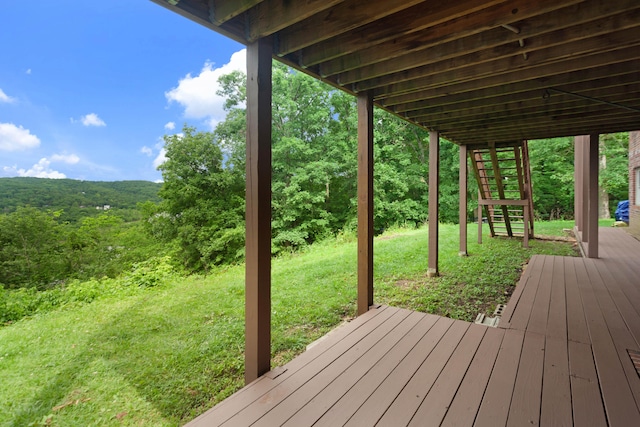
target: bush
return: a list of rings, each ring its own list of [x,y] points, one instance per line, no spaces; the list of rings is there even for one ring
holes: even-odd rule
[[[169,257],[155,257],[146,261],[134,264],[131,270],[116,279],[104,278],[85,281],[73,280],[68,283],[49,290],[39,291],[34,288],[23,288],[12,290],[0,289],[0,324],[8,324],[38,313],[46,313],[70,305],[88,304],[100,298],[130,295],[135,294],[146,288],[156,287],[165,282],[176,274]]]

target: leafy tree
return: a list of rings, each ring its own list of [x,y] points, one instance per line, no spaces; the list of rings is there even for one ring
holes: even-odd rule
[[[54,212],[44,212],[32,207],[18,207],[16,211],[7,215],[0,216],[0,282],[7,288],[29,287],[46,288],[56,281],[65,278],[67,272],[64,260],[64,243],[63,228],[57,221],[60,213]]]
[[[606,134],[600,136],[600,172],[599,176],[600,196],[603,211],[600,216],[608,218],[612,217],[619,201],[628,199],[629,181],[628,164],[629,136],[627,132],[624,133]]]
[[[196,132],[195,128],[185,126],[181,134],[164,136],[167,161],[160,166],[164,181],[160,194],[163,199],[161,206],[171,220],[165,223],[168,233],[164,236],[168,239],[177,238],[180,249],[176,254],[188,268],[201,269],[213,264],[229,263],[237,260],[242,256],[244,243],[244,186],[241,172],[232,164],[226,164],[221,147],[210,132]]]
[[[574,150],[573,146],[574,138],[560,138],[529,141],[529,151],[534,209],[536,217],[547,220],[572,218],[574,213]]]

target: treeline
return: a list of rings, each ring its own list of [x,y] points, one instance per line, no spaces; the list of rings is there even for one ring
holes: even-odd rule
[[[568,137],[533,141],[529,143],[534,205],[536,219],[550,220],[561,219],[573,219],[574,215],[574,138]],[[605,218],[613,217],[614,212],[619,201],[628,199],[629,179],[628,167],[629,133],[622,133],[601,135],[599,140],[600,160],[599,186],[601,191],[599,195],[601,208],[600,217]]]
[[[159,167],[165,180],[161,186],[146,182],[92,183],[71,180],[63,194],[51,189],[63,181],[0,179],[2,197],[16,203],[0,205],[7,212],[0,215],[0,282],[5,288],[28,287],[47,288],[70,278],[115,277],[136,263],[153,256],[169,255],[175,265],[189,271],[205,271],[213,266],[239,262],[244,259],[246,98],[244,73],[234,72],[220,78],[227,116],[212,132],[202,132],[185,125],[181,133],[164,137],[167,161]],[[276,63],[273,72],[272,181],[272,253],[291,251],[338,234],[355,235],[357,207],[357,110],[353,97]],[[429,219],[428,194],[429,188],[428,133],[388,113],[376,110],[374,114],[374,226],[377,234],[392,226],[419,226]],[[573,138],[564,138],[529,142],[536,219],[569,219],[573,217]],[[618,200],[627,198],[627,133],[601,136],[601,199],[611,199],[611,211]],[[455,223],[458,219],[458,146],[442,140],[440,167],[440,222]],[[15,188],[38,184],[38,192],[27,197]],[[81,206],[92,214],[70,218],[69,211]],[[470,173],[469,198],[477,198],[477,185]],[[120,208],[102,212],[94,207],[109,203]],[[468,219],[473,220],[474,202],[469,204]],[[55,209],[65,200],[64,210]]]
[[[86,280],[91,278],[114,277],[129,269],[136,263],[164,254],[164,246],[145,232],[142,221],[125,222],[123,218],[112,212],[103,212],[96,216],[89,216],[80,220],[77,225],[61,220],[60,212],[45,211],[30,207],[20,207],[12,213],[0,215],[0,286],[9,289],[25,287],[29,288],[46,289],[59,285],[70,279]]]
[[[29,206],[45,210],[60,212],[60,220],[75,223],[84,217],[99,215],[106,205],[112,209],[117,209],[120,216],[128,220],[135,219],[137,202],[146,201],[160,202],[160,198],[158,194],[161,184],[147,181],[128,181],[106,182],[85,181],[68,179],[49,179],[25,177],[0,178],[0,213],[9,213],[14,212],[18,206]]]
[[[272,189],[272,253],[296,249],[339,233],[353,233],[356,227],[357,187],[357,113],[354,98],[276,63],[273,70]],[[225,97],[226,120],[219,123],[214,132],[199,132],[187,125],[179,135],[165,136],[166,161],[161,167],[164,183],[159,195],[164,199],[158,206],[147,205],[148,227],[151,234],[164,241],[177,243],[176,255],[188,269],[200,270],[214,264],[239,262],[244,254],[245,134],[245,76],[240,71],[221,77],[221,95]],[[428,133],[382,111],[375,111],[374,154],[376,164],[374,172],[375,191],[374,212],[375,231],[380,232],[394,224],[414,226],[424,223],[428,217]],[[445,141],[442,145],[440,221],[453,223],[458,217],[458,147]]]

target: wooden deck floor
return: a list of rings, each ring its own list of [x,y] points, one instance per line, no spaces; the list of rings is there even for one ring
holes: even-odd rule
[[[640,379],[627,350],[640,351],[640,243],[621,230],[602,228],[600,238],[600,260],[534,255],[508,305],[497,329],[391,307],[380,307],[333,331],[313,347],[286,365],[255,381],[189,424],[195,426],[490,426],[514,425],[640,426]]]

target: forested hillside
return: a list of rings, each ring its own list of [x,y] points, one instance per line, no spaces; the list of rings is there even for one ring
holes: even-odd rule
[[[53,211],[62,211],[61,220],[76,223],[81,217],[97,215],[105,205],[113,209],[124,210],[136,209],[137,203],[146,201],[159,202],[158,192],[162,184],[145,181],[96,182],[67,179],[50,179],[23,177],[14,178],[0,178],[0,213],[11,213],[21,206],[29,206],[40,209],[47,209]]]

